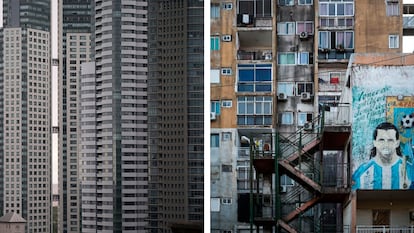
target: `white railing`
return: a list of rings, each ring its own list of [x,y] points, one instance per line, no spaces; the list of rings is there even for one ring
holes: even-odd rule
[[[357,226],[356,229],[356,233],[414,233],[414,226],[370,226]]]

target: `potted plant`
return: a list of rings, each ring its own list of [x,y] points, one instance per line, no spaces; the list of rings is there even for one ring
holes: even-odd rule
[[[319,48],[319,51],[323,53],[328,53],[330,50],[327,48]]]
[[[336,47],[336,51],[341,53],[345,52],[345,49],[343,45],[341,44],[340,44]]]

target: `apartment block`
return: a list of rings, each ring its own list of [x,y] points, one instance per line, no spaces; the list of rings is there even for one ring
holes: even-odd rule
[[[348,66],[352,53],[383,53],[400,54],[402,50],[403,22],[403,5],[401,1],[385,1],[375,5],[369,1],[339,0],[280,0],[276,1],[260,0],[213,1],[211,5],[210,44],[211,138],[211,232],[297,232],[355,232],[356,225],[351,223],[344,212],[353,194],[351,181],[352,153],[351,134],[352,130],[351,103],[343,97],[344,89],[350,86]]]
[[[51,226],[51,109],[51,51],[50,18],[50,1],[23,2],[19,1],[3,1],[3,22],[4,28],[1,29],[1,64],[0,68],[1,86],[0,126],[2,131],[0,147],[1,172],[0,187],[0,214],[5,216],[16,215],[20,216],[27,221],[25,227],[24,232],[50,232]]]

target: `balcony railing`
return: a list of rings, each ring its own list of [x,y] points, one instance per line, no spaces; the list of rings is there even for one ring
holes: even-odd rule
[[[395,226],[397,227],[389,226],[357,226],[356,228],[356,232],[359,233],[414,233],[414,226]]]
[[[270,51],[247,51],[239,50],[237,54],[237,59],[240,60],[261,60],[268,61],[272,60],[272,52]]]
[[[324,109],[324,124],[329,126],[340,125],[349,125],[351,121],[351,105],[347,103],[338,103],[333,106],[325,106]]]

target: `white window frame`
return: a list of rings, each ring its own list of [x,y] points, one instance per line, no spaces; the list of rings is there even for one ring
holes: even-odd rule
[[[230,132],[222,132],[222,141],[230,141],[232,137],[232,133]]]
[[[211,102],[210,100],[210,108],[211,110],[209,111],[216,113],[216,115],[220,115],[221,109],[221,105],[220,101],[216,100],[212,100]],[[214,109],[213,107],[214,105]]]
[[[222,68],[221,70],[221,74],[224,75],[232,75],[233,74],[232,69],[233,68]]]
[[[293,82],[278,82],[277,85],[277,94],[283,93],[287,96],[294,96],[295,94],[295,88],[296,90],[295,83]],[[290,89],[291,91],[288,90]]]
[[[296,30],[296,26],[295,22],[281,22],[277,24],[277,29],[278,35],[294,35]]]
[[[231,205],[232,203],[232,198],[230,197],[222,197],[221,200],[221,204],[226,205]]]
[[[399,47],[399,35],[389,35],[389,48],[392,49],[398,49]]]
[[[354,2],[343,2],[337,1],[339,2],[320,2],[319,5],[319,16],[354,16],[355,14],[355,6]],[[340,5],[344,5],[344,14],[338,15],[338,6]],[[347,7],[352,7],[352,13],[350,14],[345,13],[347,12],[345,8]],[[328,6],[330,5],[334,5],[335,7],[335,12],[329,12],[330,7]],[[323,9],[326,8],[326,14],[323,13]]]
[[[231,2],[225,2],[222,4],[222,8],[226,10],[232,10],[233,8],[233,3]]]
[[[231,108],[232,106],[232,100],[222,100],[222,102],[221,107],[226,108]]]
[[[284,6],[293,6],[294,4],[294,0],[278,0],[279,5]]]

